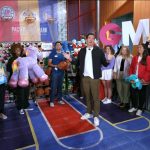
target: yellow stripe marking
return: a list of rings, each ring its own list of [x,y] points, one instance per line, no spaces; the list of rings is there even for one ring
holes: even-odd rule
[[[33,147],[35,146],[36,148],[36,150],[39,150],[39,144],[35,133],[34,130],[30,117],[27,111],[25,111],[26,113],[27,118],[29,125],[32,135],[32,136],[34,140],[35,144],[27,146],[21,148],[15,149],[17,150],[21,150]]]
[[[150,120],[147,118],[143,116],[140,118],[145,118],[143,119],[147,120],[148,124],[149,123],[148,127],[144,128],[145,129],[133,130],[129,130],[121,128],[117,126],[113,126],[116,128],[123,131],[128,132],[142,132],[150,129]]]
[[[35,147],[35,144],[27,146],[21,148],[15,149],[17,150],[21,150],[33,147]]]
[[[31,131],[34,141],[35,142],[36,150],[39,150],[39,144],[34,130],[30,117],[27,111],[25,111],[26,113],[29,124]]]
[[[114,125],[116,125],[124,123],[131,121],[133,121],[144,117],[141,116],[139,117],[130,119],[120,122],[115,123]]]

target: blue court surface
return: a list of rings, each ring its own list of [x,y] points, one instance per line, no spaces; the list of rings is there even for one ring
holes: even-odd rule
[[[5,109],[8,116],[8,120],[0,120],[0,150],[26,149],[29,150],[60,150],[71,149],[76,150],[80,149],[97,150],[150,150],[150,112],[144,112],[143,116],[136,116],[135,114],[131,114],[124,110],[122,110],[117,106],[113,104],[105,105],[101,105],[100,115],[99,116],[100,120],[100,124],[98,127],[94,127],[93,122],[93,118],[87,120],[89,124],[93,126],[93,128],[77,134],[70,135],[70,131],[76,129],[76,126],[70,128],[70,123],[76,120],[76,123],[80,123],[80,126],[77,128],[87,128],[81,124],[81,120],[79,118],[75,117],[68,119],[67,116],[70,112],[65,112],[63,117],[56,116],[58,119],[58,128],[58,132],[62,126],[59,123],[62,118],[65,123],[65,130],[68,126],[68,130],[66,130],[66,136],[58,137],[53,128],[52,124],[49,123],[47,118],[54,114],[48,113],[48,117],[43,113],[44,108],[48,112],[52,109],[56,109],[54,108],[46,107],[41,109],[40,105],[36,106],[31,101],[31,106],[35,109],[32,111],[26,111],[26,115],[19,115],[14,105]],[[80,116],[86,112],[86,107],[83,101],[80,101],[78,98],[71,95],[67,95],[63,97],[65,102],[76,113]],[[61,112],[61,106],[60,109]]]

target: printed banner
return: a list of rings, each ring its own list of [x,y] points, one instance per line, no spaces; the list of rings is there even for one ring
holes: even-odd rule
[[[57,0],[45,0],[43,1],[39,1],[39,6],[40,18],[40,22],[41,36],[41,40],[44,41],[54,41],[58,40],[58,17],[57,12],[58,14],[58,10],[57,8],[58,4]]]
[[[15,41],[13,42],[21,40],[20,39],[20,33],[18,32],[14,32],[12,31],[12,27],[16,27],[17,30],[19,26],[18,6],[18,5],[17,1],[1,1],[0,4],[0,42]]]
[[[58,1],[56,0],[27,0],[18,0],[12,1],[2,0],[0,3],[0,42],[6,42],[27,41],[35,41],[52,42],[58,40],[58,17],[57,12],[58,8]]]
[[[20,30],[21,41],[39,41],[41,40],[40,33],[40,26],[39,21],[40,23],[39,16],[38,1],[36,0],[32,1],[18,1],[19,14]]]

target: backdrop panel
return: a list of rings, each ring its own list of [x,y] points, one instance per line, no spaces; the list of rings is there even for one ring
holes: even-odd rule
[[[50,42],[58,40],[58,25],[59,21],[58,19],[58,15],[61,11],[62,10],[58,8],[58,5],[59,1],[57,0],[16,0],[12,1],[2,0],[0,3],[0,29],[1,27],[0,34],[0,42],[5,42],[26,41],[39,41]]]

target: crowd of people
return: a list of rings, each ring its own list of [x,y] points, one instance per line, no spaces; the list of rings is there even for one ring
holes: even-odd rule
[[[101,80],[104,87],[105,98],[101,102],[106,105],[112,103],[112,84],[116,83],[116,89],[120,102],[120,108],[127,108],[130,113],[136,111],[136,115],[141,115],[143,110],[143,106],[146,100],[146,89],[150,82],[150,55],[149,51],[150,47],[148,43],[138,45],[137,53],[134,57],[131,53],[129,47],[122,45],[119,51],[116,55],[112,46],[110,45],[106,45],[103,50],[98,46],[95,45],[95,36],[92,32],[86,35],[86,47],[82,48],[79,52],[77,61],[70,57],[66,58],[62,49],[62,44],[60,41],[56,41],[54,50],[51,52],[48,58],[49,59],[48,66],[52,69],[50,77],[50,85],[51,89],[50,96],[50,105],[51,109],[55,107],[54,101],[57,96],[58,103],[62,105],[65,104],[62,99],[63,94],[62,91],[62,86],[64,78],[64,74],[65,70],[59,64],[63,61],[74,63],[76,64],[78,69],[80,80],[80,87],[84,87],[83,88],[82,96],[86,99],[87,111],[81,118],[82,120],[94,117],[94,122],[95,126],[99,125],[100,99],[99,101],[99,85]],[[20,114],[24,114],[24,110],[29,108],[29,104],[28,100],[29,94],[29,87],[18,87],[14,89],[9,88],[9,90],[13,92],[16,97],[16,105],[18,109]],[[0,69],[0,76],[4,75],[6,71],[9,72],[8,78],[8,82],[12,73],[12,64],[15,59],[19,57],[25,57],[23,53],[23,49],[22,45],[18,43],[19,44],[12,44],[11,49],[11,53],[12,55],[8,62],[6,67],[2,65],[2,61],[0,61],[0,68],[4,68],[2,72]],[[0,84],[0,93],[4,93],[0,97],[0,118],[7,119],[7,117],[4,112],[4,103],[5,83]],[[140,90],[131,86],[136,81],[132,80],[130,83],[125,80],[125,78],[133,74],[137,75],[142,85],[142,89]]]
[[[112,102],[112,81],[115,80],[116,84],[116,88],[120,102],[120,108],[128,108],[130,113],[137,110],[136,115],[142,115],[143,106],[146,100],[146,88],[150,81],[150,57],[148,53],[148,47],[144,44],[139,44],[138,46],[137,55],[133,57],[128,46],[122,46],[119,51],[117,56],[115,55],[112,46],[108,45],[105,46],[104,50],[95,45],[94,41],[95,37],[94,33],[89,33],[86,37],[86,42],[87,46],[81,49],[78,55],[77,66],[79,69],[80,87],[83,87],[83,91],[81,95],[85,97],[87,108],[87,112],[80,118],[84,120],[89,118],[94,117],[94,122],[95,126],[99,126],[99,119],[98,117],[100,109],[99,90],[99,84],[101,79],[104,86],[105,98],[101,101],[105,104],[108,104]],[[58,103],[64,104],[62,100],[62,81],[64,77],[64,71],[59,68],[58,65],[64,58],[62,54],[60,49],[61,45],[61,42],[56,42],[56,51],[51,54],[49,58],[50,63],[50,67],[52,67],[52,79],[51,90],[52,88],[50,99],[50,107],[54,107],[54,95],[58,95],[58,99],[59,99]],[[125,82],[125,78],[133,74],[136,74],[140,80],[143,86],[141,90],[136,89],[132,88],[131,83]],[[131,106],[130,103],[130,98],[131,100]]]

